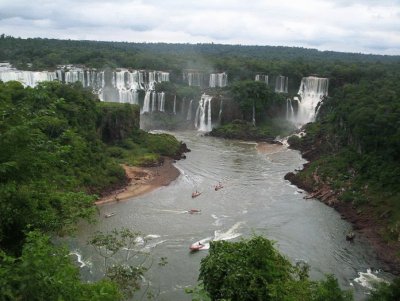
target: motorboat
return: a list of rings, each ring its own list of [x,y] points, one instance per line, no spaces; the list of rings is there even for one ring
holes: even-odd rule
[[[218,185],[214,186],[215,187],[215,191],[217,191],[223,188],[223,186],[220,182]]]
[[[192,193],[192,198],[194,198],[202,194],[201,193],[201,192],[196,191]]]
[[[111,213],[104,214],[105,219],[106,218],[109,218],[115,215],[117,213],[113,212]]]
[[[203,250],[207,250],[209,248],[208,244],[204,244],[199,241],[197,242],[196,242],[190,245],[189,249],[193,252]]]
[[[201,213],[201,210],[199,209],[191,209],[187,211],[189,212],[187,213],[192,214]]]

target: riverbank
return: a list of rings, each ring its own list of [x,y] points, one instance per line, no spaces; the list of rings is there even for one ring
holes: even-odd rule
[[[339,197],[343,190],[335,190],[329,183],[325,182],[318,173],[318,168],[312,172],[309,171],[311,163],[318,159],[318,155],[315,149],[301,149],[300,151],[304,158],[311,162],[304,164],[303,169],[295,173],[291,172],[285,175],[285,179],[289,181],[293,184],[309,193],[305,198],[315,198],[338,211],[342,218],[353,224],[353,228],[356,235],[355,239],[359,236],[365,237],[368,241],[379,259],[386,265],[385,270],[396,275],[400,275],[400,259],[399,255],[400,245],[400,241],[387,240],[384,235],[386,226],[384,214],[377,216],[374,208],[366,206],[357,207],[350,203],[341,201]]]
[[[125,171],[127,179],[127,184],[124,188],[114,191],[95,202],[96,205],[102,205],[108,203],[117,202],[142,195],[152,191],[160,187],[169,185],[173,181],[178,178],[180,174],[179,170],[173,165],[174,159],[163,157],[163,163],[158,166],[150,167],[141,167],[122,165]]]

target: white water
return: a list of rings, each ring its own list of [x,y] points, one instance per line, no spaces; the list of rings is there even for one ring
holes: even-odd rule
[[[157,92],[158,107],[158,111],[165,112],[165,93],[163,92],[159,92],[158,94]]]
[[[371,270],[372,269],[367,269],[367,271],[365,272],[358,272],[359,277],[355,278],[354,281],[360,285],[366,288],[370,289],[374,289],[376,285],[383,282],[387,282],[387,281],[383,279],[378,277],[379,272],[377,270],[374,274]]]
[[[296,116],[293,118],[293,122],[299,127],[307,123],[314,121],[316,116],[318,112],[317,109],[319,105],[323,98],[328,95],[328,90],[329,80],[326,78],[320,78],[310,76],[312,77],[305,77],[302,79],[298,93],[299,97],[298,102],[298,108]],[[295,97],[294,100],[298,100]]]
[[[145,113],[150,111],[151,94],[151,91],[146,91],[145,95],[144,102],[142,110],[142,113]]]
[[[225,87],[227,84],[227,75],[224,71],[223,73],[216,73],[210,74],[209,85],[209,87],[213,88],[218,87]]]
[[[192,120],[192,107],[193,99],[192,99],[189,104],[188,112],[187,115],[187,119],[188,121]]]
[[[198,72],[183,72],[183,80],[187,82],[189,86],[202,86],[203,80],[203,75],[205,74]]]
[[[218,120],[219,124],[221,124],[221,120],[223,111],[223,100],[221,99],[220,103],[220,107]]]
[[[157,94],[154,90],[151,94],[152,107],[151,111],[154,112],[156,110]]]
[[[203,132],[208,132],[212,130],[211,115],[211,103],[212,97],[207,95],[203,94],[199,102],[199,103],[198,107],[196,111],[195,124],[196,129]]]
[[[264,75],[258,74],[255,76],[255,81],[260,81],[265,82],[268,86],[269,80],[268,75]]]
[[[275,92],[280,93],[288,93],[288,77],[282,76],[280,75],[276,77],[275,90]]]
[[[62,66],[54,72],[48,71],[26,71],[13,69],[9,63],[2,63],[0,70],[0,80],[4,82],[13,81],[19,81],[25,86],[35,87],[39,82],[56,80],[67,83],[81,82],[83,87],[89,87],[93,89],[93,93],[97,94],[102,101],[113,101],[123,103],[139,104],[138,90],[154,90],[155,84],[160,82],[169,81],[169,73],[161,71],[130,70],[126,69],[118,69],[114,71],[106,71],[111,72],[108,84],[105,78],[105,71],[93,69],[85,69],[72,66]],[[104,93],[105,88],[114,89],[115,93]],[[164,103],[160,103],[160,111],[164,111]],[[141,112],[149,112],[146,106]]]
[[[57,79],[57,75],[56,72],[42,71],[44,72],[22,71],[3,68],[6,70],[0,70],[0,80],[4,82],[12,81],[16,81],[21,82],[24,86],[35,87],[39,82],[48,81],[52,81]]]

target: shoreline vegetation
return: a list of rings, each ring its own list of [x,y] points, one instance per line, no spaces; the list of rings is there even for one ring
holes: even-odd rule
[[[162,163],[158,166],[145,167],[135,166],[131,166],[124,164],[122,166],[125,172],[127,180],[127,184],[123,187],[108,194],[95,201],[95,204],[100,206],[106,204],[127,200],[150,192],[163,186],[167,186],[179,177],[180,173],[178,169],[173,164],[175,160],[165,156]]]
[[[302,176],[312,170],[310,167],[317,159],[316,155],[310,153],[314,150],[310,148],[306,149],[289,146],[292,149],[298,150],[308,162],[304,164],[302,170],[287,173],[284,178],[294,185],[310,194],[304,198],[309,199],[314,198],[335,209],[341,216],[344,219],[351,223],[357,239],[357,235],[361,235],[367,239],[377,256],[386,266],[386,271],[396,275],[400,275],[400,260],[399,255],[400,245],[400,241],[388,241],[385,237],[384,232],[387,225],[385,222],[385,213],[377,217],[372,207],[365,206],[359,209],[352,204],[341,201],[340,197],[330,183],[324,181],[322,176],[318,174],[318,170],[312,171],[311,177],[304,177]]]
[[[169,185],[180,176],[180,172],[174,165],[174,159],[167,157],[163,157],[163,162],[158,166],[140,167],[142,166],[131,166],[124,164],[122,164],[127,180],[126,185],[125,185],[119,189],[113,190],[95,201],[95,204],[99,206],[111,203],[128,200],[142,195],[148,193],[161,187]],[[262,141],[263,142],[257,142],[256,146],[255,146],[258,152],[266,154],[271,154],[279,151],[283,147],[281,144]]]
[[[314,198],[333,208],[346,220],[352,224],[356,240],[358,235],[362,235],[370,243],[378,258],[387,266],[385,270],[395,275],[400,275],[400,259],[399,255],[400,245],[400,241],[388,240],[384,234],[386,225],[385,220],[388,211],[376,216],[373,209],[368,207],[358,208],[352,204],[341,201],[332,186],[319,175],[317,170],[314,170],[311,177],[302,177],[310,170],[310,165],[318,159],[320,155],[315,145],[308,145],[305,147],[300,147],[295,144],[290,144],[289,148],[300,151],[303,158],[307,160],[302,169],[287,173],[284,178],[309,194],[303,198],[308,199]],[[239,139],[245,141],[251,140],[256,142],[256,148],[258,152],[268,154],[278,151],[282,146],[280,142],[273,139],[254,139],[254,135],[250,133],[249,137],[245,137],[246,132],[240,127],[238,132],[230,133],[224,136],[224,129],[213,130],[209,135],[227,139]],[[250,126],[247,123],[246,128]],[[257,132],[256,128],[253,132]]]

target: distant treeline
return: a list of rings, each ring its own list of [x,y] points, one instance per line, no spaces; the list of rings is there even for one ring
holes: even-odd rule
[[[54,69],[57,65],[68,64],[78,64],[96,68],[109,68],[124,67],[128,68],[164,70],[171,72],[171,81],[178,81],[182,79],[182,69],[197,69],[209,72],[227,71],[229,83],[233,80],[254,79],[255,74],[284,75],[289,77],[289,85],[291,89],[296,89],[302,77],[314,74],[331,78],[335,78],[336,74],[341,72],[343,76],[356,76],[361,70],[354,70],[356,66],[366,73],[378,73],[381,69],[393,64],[398,68],[400,64],[400,56],[387,56],[367,54],[321,51],[297,47],[265,46],[226,45],[216,44],[180,44],[158,43],[139,43],[63,40],[35,38],[31,39],[16,38],[2,34],[0,38],[0,61],[8,61],[18,68],[25,70],[37,70]]]

